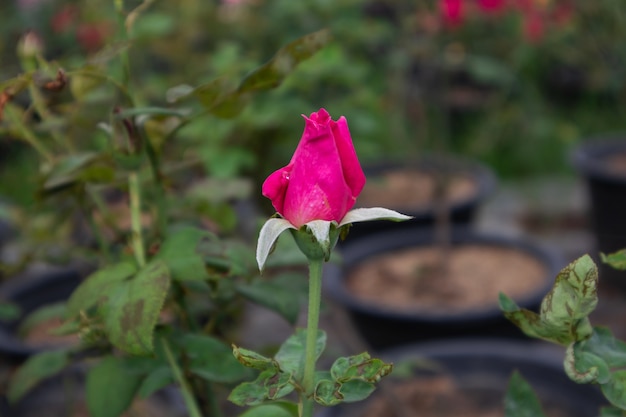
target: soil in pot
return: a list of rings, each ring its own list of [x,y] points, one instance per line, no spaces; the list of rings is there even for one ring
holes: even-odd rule
[[[382,349],[410,342],[432,339],[475,336],[499,336],[527,338],[520,330],[506,319],[499,307],[499,293],[504,293],[515,300],[520,307],[532,310],[538,309],[542,299],[549,291],[557,274],[566,265],[559,253],[525,240],[478,233],[462,228],[453,228],[447,252],[434,244],[434,231],[416,228],[380,233],[341,246],[342,266],[328,263],[325,270],[325,292],[347,312],[360,336],[374,349]]]
[[[387,162],[363,167],[368,181],[357,200],[356,207],[384,207],[412,216],[413,219],[399,223],[384,221],[376,221],[357,223],[352,226],[346,241],[353,241],[364,236],[385,231],[402,229],[407,226],[432,226],[439,214],[440,206],[447,212],[452,223],[460,225],[470,225],[479,206],[495,188],[495,178],[489,169],[473,161],[469,161],[450,155],[441,155],[434,154],[424,156],[412,162],[398,163]]]
[[[412,207],[416,210],[425,210],[431,207],[436,195],[437,181],[436,174],[415,169],[397,169],[385,172],[368,180],[358,200],[358,207],[375,207],[384,204],[388,207],[400,207],[407,208]],[[453,204],[471,198],[477,191],[478,185],[474,179],[463,175],[454,175],[449,180],[446,186],[445,195],[448,204]]]
[[[439,249],[432,247],[416,247],[379,255],[362,262],[357,268],[353,269],[347,279],[346,286],[355,296],[368,302],[380,305],[387,309],[415,311],[426,310],[431,314],[446,314],[468,310],[475,310],[497,302],[499,293],[502,292],[515,299],[523,298],[545,285],[546,268],[535,258],[524,252],[510,248],[485,245],[463,245],[451,248],[447,255],[442,269],[438,266],[441,254]]]

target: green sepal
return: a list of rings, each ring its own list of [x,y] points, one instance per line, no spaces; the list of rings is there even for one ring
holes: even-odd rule
[[[320,260],[329,261],[332,250],[335,246],[341,233],[337,223],[333,221],[314,220],[297,229],[291,229],[291,233],[298,246],[304,255],[310,260]]]

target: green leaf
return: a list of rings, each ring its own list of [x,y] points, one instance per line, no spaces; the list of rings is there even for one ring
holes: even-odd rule
[[[597,289],[598,277],[597,268],[589,256],[585,255],[571,263],[560,271],[551,290],[543,299],[539,315],[530,311],[518,307],[513,300],[501,293],[499,298],[500,306],[506,317],[510,320],[529,336],[545,339],[566,346],[575,341],[583,340],[591,336],[593,330],[587,317],[595,308],[597,304]]]
[[[361,401],[365,399],[371,395],[375,389],[375,385],[372,383],[358,379],[352,379],[342,383],[339,389],[339,393],[342,397],[342,402],[356,402]]]
[[[70,297],[67,303],[67,314],[69,318],[77,316],[81,311],[86,310],[100,302],[106,299],[109,289],[118,283],[127,279],[136,273],[136,268],[133,263],[123,262],[98,270],[86,278],[75,290]]]
[[[293,272],[291,273],[285,273],[275,277],[270,280],[255,280],[249,283],[244,284],[237,286],[237,291],[250,300],[278,313],[293,325],[297,321],[302,305],[306,302],[308,287],[308,281],[306,275]]]
[[[626,343],[618,339],[616,339],[608,328],[600,327],[594,327],[594,332],[590,338],[577,343],[581,350],[592,353],[602,358],[610,368],[622,368],[626,367]]]
[[[341,387],[341,383],[330,379],[323,379],[318,381],[314,390],[313,399],[318,403],[324,406],[334,406],[339,404],[343,401],[343,396],[339,392],[339,388]]]
[[[269,368],[278,369],[278,365],[274,359],[268,358],[253,351],[232,345],[232,352],[235,358],[244,366],[260,370],[265,370]]]
[[[165,366],[161,366],[154,369],[145,377],[137,391],[137,395],[143,398],[147,398],[155,392],[173,383],[174,379],[173,375],[169,367]]]
[[[597,267],[589,255],[585,255],[566,266],[557,276],[555,283],[552,289],[542,301],[541,312],[542,319],[548,323],[563,327],[569,327],[574,329],[578,320],[586,319],[589,314],[595,309],[598,301],[597,294],[598,274]],[[578,335],[577,340],[588,335]]]
[[[355,402],[365,400],[375,389],[375,384],[358,379],[354,379],[342,382],[325,379],[321,379],[316,385],[313,396],[315,401],[320,404],[326,406],[333,406],[345,402]]]
[[[221,383],[231,383],[240,381],[249,375],[248,370],[233,356],[232,349],[221,341],[212,337],[204,335],[187,334],[178,342],[181,346],[189,359],[188,369],[193,373],[209,381]]]
[[[17,370],[12,376],[8,387],[7,398],[13,403],[18,401],[33,388],[44,379],[54,375],[59,372],[69,364],[69,359],[68,352],[64,350],[56,350],[43,352],[32,356],[25,362]]]
[[[105,161],[103,155],[92,152],[85,152],[66,157],[60,160],[50,171],[47,175],[43,185],[43,190],[49,192],[64,187],[68,186],[82,178],[83,172],[91,167],[96,163]],[[111,177],[107,173],[106,178]]]
[[[282,371],[292,374],[296,380],[301,380],[303,376],[302,374],[304,367],[305,356],[306,336],[307,334],[306,329],[299,328],[281,345],[274,358],[278,363]],[[326,334],[323,330],[318,330],[316,343],[315,360],[319,359],[326,346]]]
[[[371,358],[368,352],[364,352],[360,354],[348,357],[341,357],[336,360],[331,367],[330,372],[334,380],[341,382],[345,382],[350,380],[357,379],[372,383],[377,382],[383,377],[389,375],[393,369],[393,365],[386,363],[379,359]]]
[[[499,301],[501,310],[503,310],[505,317],[517,326],[527,335],[531,337],[543,339],[566,345],[570,342],[570,338],[568,329],[564,329],[541,322],[541,317],[537,314],[526,309],[520,309],[514,301],[504,294],[499,293]],[[566,334],[562,335],[563,331]]]
[[[614,372],[611,376],[611,380],[606,383],[601,385],[602,392],[609,401],[612,404],[622,409],[626,409],[626,370],[619,370],[621,371]]]
[[[153,350],[153,332],[170,285],[169,271],[165,263],[160,260],[153,260],[145,266],[131,279],[125,281],[117,282],[108,289],[106,301],[102,303],[99,313],[104,317],[104,324],[110,341],[117,347],[129,353],[140,355],[150,354]]]
[[[607,264],[616,269],[621,270],[626,270],[626,249],[622,249],[618,251],[607,255],[603,253],[600,254],[601,260],[603,263]]]
[[[564,363],[564,369],[569,378],[578,383],[607,383],[610,379],[610,371],[608,366],[602,358],[592,353],[586,351],[582,348],[580,343],[573,343],[567,348]]]
[[[532,388],[519,372],[515,371],[510,378],[508,387],[504,401],[505,417],[546,417],[543,411],[539,400],[536,394]]]
[[[229,94],[231,94],[233,90],[233,86],[230,80],[223,77],[221,77],[199,86],[195,88],[191,92],[205,108],[209,109],[215,106]]]
[[[61,319],[66,316],[67,313],[66,302],[60,302],[58,303],[48,304],[37,309],[30,313],[25,319],[21,321],[19,328],[19,334],[26,335],[34,329],[37,326],[49,320],[57,318]]]
[[[102,360],[93,368],[88,373],[86,384],[86,399],[89,412],[92,417],[118,417],[129,407],[140,385],[141,379],[140,375],[129,372],[126,368],[124,359],[112,356],[108,356]]]
[[[285,77],[292,72],[299,63],[309,58],[331,41],[331,35],[329,29],[324,29],[304,36],[292,42],[278,50],[272,59],[245,77],[238,89],[239,92],[245,92],[257,90],[265,90],[276,87],[281,84]]]
[[[204,280],[209,278],[203,257],[198,248],[205,242],[212,242],[216,240],[214,235],[206,231],[191,227],[185,227],[177,230],[166,238],[155,257],[165,262],[170,271],[172,278],[180,281],[199,280]]]
[[[297,405],[292,403],[282,402],[276,402],[278,403],[266,404],[261,405],[254,407],[252,407],[244,412],[245,413],[239,415],[239,417],[298,417],[298,412]]]
[[[260,373],[255,381],[242,383],[233,389],[228,398],[232,402],[241,406],[249,406],[261,404],[265,401],[279,399],[289,394],[294,390],[291,375],[274,369],[268,369]]]

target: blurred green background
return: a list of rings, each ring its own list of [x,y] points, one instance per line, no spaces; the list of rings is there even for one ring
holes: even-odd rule
[[[167,158],[175,162],[193,156],[206,174],[220,178],[249,177],[258,185],[267,174],[287,162],[301,135],[303,122],[300,116],[325,106],[334,118],[346,115],[358,154],[365,163],[388,158],[413,156],[429,150],[458,152],[486,163],[502,178],[572,174],[568,159],[569,149],[587,138],[622,129],[624,117],[625,23],[626,3],[619,0],[464,0],[461,19],[451,22],[441,8],[455,1],[361,0],[251,0],[245,1],[161,0],[124,2],[128,11],[144,5],[130,33],[130,83],[139,106],[168,106],[167,95],[182,85],[196,86],[218,79],[235,84],[253,69],[268,61],[281,46],[309,33],[328,27],[334,39],[309,59],[297,66],[277,88],[255,94],[240,113],[229,119],[206,113],[176,132],[176,142],[168,145]],[[17,0],[0,4],[0,81],[10,80],[22,71],[16,50],[28,29],[37,32],[45,59],[69,71],[89,65],[120,43],[120,27],[112,0]],[[36,190],[40,166],[31,149],[20,145],[4,122],[0,127],[0,195],[18,202],[29,202]],[[101,91],[82,96],[75,76],[72,99],[81,103],[72,109],[69,132],[80,149],[101,149],[105,140],[96,127],[110,112],[111,92]],[[108,63],[107,69],[114,78],[121,72],[120,64]]]

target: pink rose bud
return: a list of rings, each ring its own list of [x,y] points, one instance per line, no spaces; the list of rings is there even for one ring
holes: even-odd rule
[[[289,164],[271,174],[265,181],[262,187],[263,195],[269,198],[277,212],[294,226],[298,228],[313,220],[323,220],[340,222],[346,214],[354,205],[357,197],[365,186],[365,176],[362,170],[353,145],[345,116],[333,121],[327,111],[323,108],[316,112],[312,113],[309,118],[303,115],[306,121],[303,135]]]

